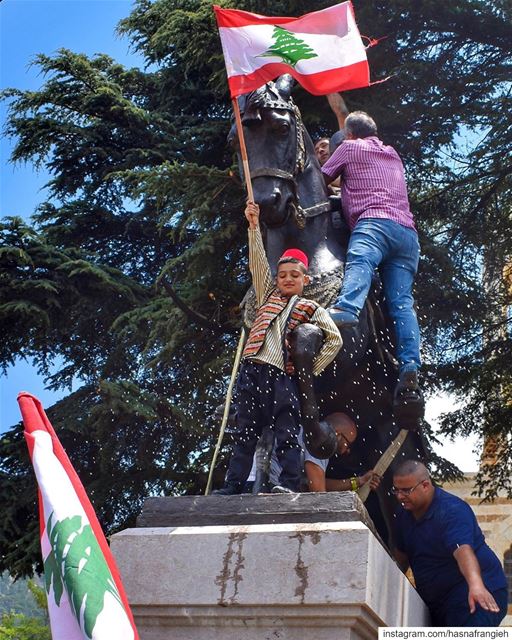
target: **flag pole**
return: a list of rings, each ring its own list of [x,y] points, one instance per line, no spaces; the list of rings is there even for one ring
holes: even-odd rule
[[[222,442],[226,426],[228,421],[232,395],[232,393],[239,367],[243,348],[245,341],[245,329],[242,327],[236,352],[230,380],[227,391],[222,420],[219,435],[210,467],[207,483],[205,491],[205,495],[209,495],[211,491],[214,470]]]
[[[240,146],[240,152],[242,160],[243,168],[249,202],[254,202],[254,198],[250,173],[248,159],[240,113],[237,96],[232,99],[233,108]]]
[[[230,380],[227,391],[222,421],[220,431],[209,471],[207,483],[205,490],[205,495],[210,495],[213,478],[213,473],[222,442],[226,425],[228,420],[233,388],[237,375],[243,348],[245,341],[245,329],[242,328],[238,344]],[[249,202],[254,202],[253,192],[247,153],[237,96],[232,101],[233,108],[240,147],[240,153],[242,160],[243,168]]]

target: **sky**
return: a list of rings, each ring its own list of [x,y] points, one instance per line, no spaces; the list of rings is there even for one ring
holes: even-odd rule
[[[97,53],[106,53],[127,66],[142,66],[142,60],[129,47],[128,40],[117,37],[115,30],[117,23],[131,12],[131,0],[2,0],[0,4],[0,88],[38,89],[44,81],[37,68],[31,64],[38,53],[53,54],[61,47],[90,55]],[[17,215],[28,219],[45,195],[44,186],[50,176],[45,172],[36,172],[31,165],[13,165],[8,163],[11,147],[11,142],[3,136],[0,141],[0,217]],[[19,391],[28,391],[38,397],[47,408],[66,393],[55,393],[46,389],[44,380],[29,362],[19,361],[9,369],[6,376],[0,377],[0,433],[21,419],[16,400]],[[0,106],[0,117],[3,129],[7,108],[3,102]]]
[[[13,87],[20,89],[37,89],[45,81],[31,63],[38,53],[52,54],[62,47],[87,54],[106,53],[127,66],[142,66],[142,61],[129,47],[129,42],[115,35],[115,28],[118,22],[130,13],[132,2],[128,0],[2,0],[0,4],[0,88]],[[11,147],[9,141],[2,137],[0,141],[0,217],[14,215],[29,218],[39,202],[44,200],[44,186],[49,176],[43,172],[38,173],[29,165],[12,166],[8,161]],[[27,391],[37,396],[47,408],[66,392],[55,394],[47,389],[44,380],[29,362],[19,361],[0,380],[0,432],[21,420],[15,397],[21,391]],[[475,439],[459,440],[453,442],[446,440],[436,450],[445,457],[454,462],[464,471],[475,471],[479,465],[474,451],[478,444]],[[430,399],[427,405],[427,419],[435,426],[439,415],[453,408],[453,399],[445,396]],[[6,112],[5,105],[0,105],[0,118],[3,126]]]

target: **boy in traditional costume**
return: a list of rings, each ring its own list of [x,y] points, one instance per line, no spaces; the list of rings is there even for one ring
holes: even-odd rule
[[[318,375],[335,357],[341,346],[340,333],[325,309],[315,302],[301,297],[305,285],[309,283],[307,256],[298,249],[287,249],[278,261],[277,278],[273,279],[265,252],[259,225],[259,206],[249,201],[245,211],[249,226],[249,265],[256,295],[257,313],[244,349],[237,385],[237,429],[234,435],[235,442],[224,487],[214,493],[224,495],[241,494],[251,468],[255,449],[263,428],[269,426],[274,430],[276,454],[282,470],[278,485],[273,489],[279,492],[295,492],[299,490],[301,478],[301,449],[297,438],[300,428],[300,406],[297,382],[288,352],[288,335],[302,323],[316,324],[323,332],[324,342],[313,362],[313,374]]]

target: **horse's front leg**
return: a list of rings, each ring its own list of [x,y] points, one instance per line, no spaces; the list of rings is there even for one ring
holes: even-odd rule
[[[306,323],[300,325],[290,334],[289,339],[290,354],[292,359],[297,377],[301,410],[301,420],[304,436],[304,442],[310,454],[320,459],[329,458],[335,453],[337,446],[336,434],[331,425],[324,421],[320,421],[318,407],[314,391],[313,374],[313,360],[319,351],[323,340],[323,334],[320,328],[314,325]]]

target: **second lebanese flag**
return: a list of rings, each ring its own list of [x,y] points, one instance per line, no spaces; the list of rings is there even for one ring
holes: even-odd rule
[[[317,12],[310,13],[298,18],[261,16],[257,14],[214,6],[226,64],[229,85],[232,98],[256,89],[281,74],[289,73],[310,93],[320,95],[369,86],[369,70],[365,49],[355,21],[352,3],[348,1]]]
[[[89,499],[38,399],[27,393],[20,393],[18,399],[25,428],[25,436],[39,487],[41,543],[51,631],[53,640],[140,640],[115,562]]]

